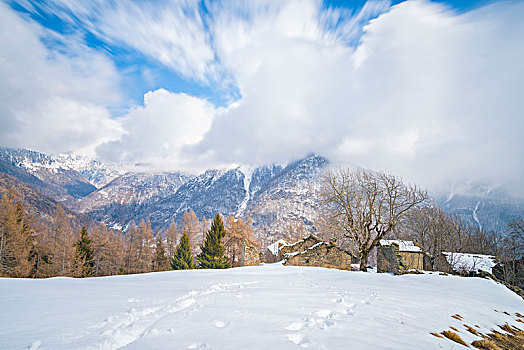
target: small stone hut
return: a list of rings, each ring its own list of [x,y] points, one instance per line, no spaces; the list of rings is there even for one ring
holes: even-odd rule
[[[395,240],[380,240],[377,250],[377,272],[385,272],[399,274],[406,270],[416,269],[419,270],[424,270],[424,254],[421,248],[411,241]]]
[[[491,273],[497,262],[496,258],[494,256],[478,254],[468,253],[447,252],[443,252],[435,258],[434,266],[434,270],[449,273],[454,273],[464,275],[470,275],[478,273],[480,271],[485,271]]]
[[[333,243],[326,243],[313,236],[310,236],[292,245],[285,246],[287,251],[292,250],[287,247],[293,247],[299,249],[303,249],[302,251],[298,250],[284,253],[286,259],[283,265],[300,266],[313,266],[351,270],[351,265],[358,263],[358,259],[351,254]],[[310,244],[316,241],[316,243]]]
[[[258,249],[253,246],[249,245],[247,241],[245,239],[244,242],[240,262],[240,266],[255,266],[260,265],[263,259],[263,255]]]

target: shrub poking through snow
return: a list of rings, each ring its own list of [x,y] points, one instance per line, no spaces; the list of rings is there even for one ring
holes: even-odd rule
[[[452,331],[444,331],[440,333],[445,336],[447,338],[451,340],[467,347],[469,347],[460,336],[456,333]]]
[[[492,340],[482,339],[484,340],[480,340],[474,341],[472,342],[472,346],[478,349],[487,350],[500,350],[501,348],[497,346],[495,342],[491,341]]]
[[[470,326],[466,324],[464,324],[464,326],[468,331],[469,332],[477,336],[479,336],[479,334],[477,330]]]
[[[434,332],[430,332],[430,334],[434,336],[439,338],[443,338],[443,336],[439,334]]]
[[[524,349],[524,331],[516,327],[507,324],[498,327],[509,333],[505,334],[494,330],[492,334],[482,335],[484,339],[472,342],[472,346],[479,349],[496,350],[505,350]]]

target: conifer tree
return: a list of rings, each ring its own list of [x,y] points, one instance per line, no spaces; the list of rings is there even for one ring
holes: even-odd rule
[[[94,259],[93,261],[94,254],[93,250],[91,246],[91,239],[89,238],[87,230],[85,226],[83,226],[80,236],[79,240],[75,244],[76,251],[75,256],[75,267],[78,274],[82,277],[88,277],[93,275]]]
[[[218,269],[229,268],[230,266],[229,260],[225,255],[225,250],[220,241],[225,237],[225,230],[220,214],[217,214],[212,224],[211,229],[207,232],[205,241],[201,248],[201,252],[197,257],[201,268]]]
[[[192,256],[191,251],[189,239],[188,235],[185,232],[180,239],[180,241],[176,248],[175,253],[171,260],[171,268],[174,270],[190,269],[194,269],[195,267]]]

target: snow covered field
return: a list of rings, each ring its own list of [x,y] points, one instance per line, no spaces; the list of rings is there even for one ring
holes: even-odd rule
[[[492,281],[476,278],[462,278],[435,274],[397,276],[316,268],[286,267],[278,263],[263,266],[220,270],[179,271],[85,279],[55,278],[44,280],[14,279],[0,279],[0,347],[7,349],[114,349],[123,347],[135,349],[294,349],[305,347],[316,349],[461,349],[462,345],[428,334],[456,327],[461,337],[469,344],[476,338],[465,330],[463,324],[478,325],[480,330],[486,332],[506,322],[519,326],[514,312],[524,313],[524,302],[520,297]],[[461,314],[462,321],[452,318],[453,314]]]

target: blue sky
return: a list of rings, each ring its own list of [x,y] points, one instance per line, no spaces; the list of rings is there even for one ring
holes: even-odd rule
[[[68,152],[91,155],[106,161],[144,164],[147,169],[197,171],[208,168],[284,163],[315,151],[335,161],[388,171],[427,187],[444,187],[455,181],[472,180],[509,185],[524,194],[524,159],[516,155],[523,149],[524,71],[524,1],[385,1],[255,0],[105,1],[101,0],[37,1],[19,0],[0,3],[0,145],[29,148],[49,153]]]
[[[60,6],[61,13],[57,14],[50,5],[54,1],[41,0],[28,2],[35,7],[30,10],[25,2],[9,1],[12,8],[37,22],[44,27],[64,35],[80,33],[88,46],[102,52],[112,60],[120,72],[122,79],[121,89],[129,100],[121,107],[126,108],[133,104],[142,102],[144,93],[161,88],[174,92],[181,92],[207,99],[217,106],[225,106],[235,99],[240,98],[240,93],[234,84],[226,86],[200,81],[181,75],[175,70],[166,66],[154,58],[146,55],[122,42],[118,43],[109,42],[95,33],[81,19],[69,20],[63,20],[63,14],[75,18],[75,12]],[[445,4],[457,12],[465,12],[495,2],[495,0],[441,0],[433,2]],[[323,8],[341,8],[349,10],[351,14],[358,13],[366,3],[366,0],[327,0],[322,3]],[[201,0],[199,8],[201,16],[205,18],[210,16],[206,2]],[[53,50],[61,50],[61,42],[50,40],[45,42],[48,47]],[[390,7],[404,1],[386,1]],[[361,23],[365,24],[370,19],[374,18],[379,14],[374,14]],[[123,112],[116,107],[113,113],[118,115]],[[349,45],[355,45],[359,38],[353,39]]]

